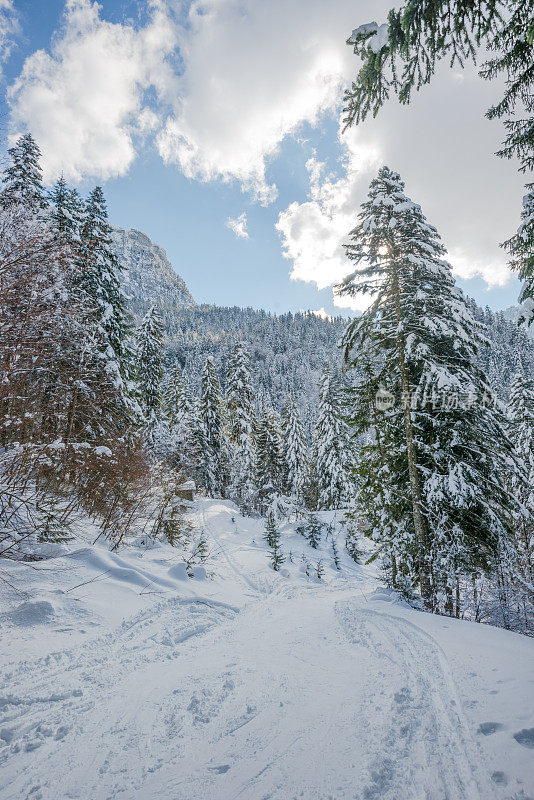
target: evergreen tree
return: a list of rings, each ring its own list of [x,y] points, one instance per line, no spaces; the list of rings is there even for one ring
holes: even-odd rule
[[[341,571],[341,563],[337,546],[337,542],[334,536],[332,538],[332,556],[334,565],[337,571]]]
[[[515,235],[509,240],[504,245],[512,257],[510,263],[512,267],[518,274],[523,283],[519,299],[521,306],[520,322],[524,322],[529,327],[534,321],[534,184],[527,184],[527,193],[523,199],[522,221]]]
[[[320,381],[319,404],[314,436],[317,452],[318,509],[339,508],[348,499],[350,492],[350,483],[348,474],[349,444],[348,429],[342,415],[339,380],[325,367]]]
[[[299,525],[297,529],[298,533],[305,538],[313,549],[317,549],[321,539],[323,526],[320,520],[316,514],[309,514],[306,520]]]
[[[349,126],[365,119],[369,113],[376,115],[393,90],[402,103],[409,103],[412,91],[430,82],[438,61],[446,56],[452,65],[475,57],[480,45],[495,55],[482,65],[480,72],[483,78],[491,80],[503,76],[505,80],[505,90],[502,99],[487,111],[486,116],[491,119],[503,119],[507,135],[498,156],[507,158],[518,157],[521,172],[530,172],[534,165],[534,127],[532,117],[534,106],[532,55],[534,37],[533,0],[505,0],[501,3],[485,0],[451,4],[446,0],[437,0],[431,4],[421,0],[407,0],[401,8],[390,10],[387,24],[379,26],[375,22],[362,25],[353,31],[347,42],[361,58],[363,63],[351,88],[345,92],[345,125]],[[524,307],[523,318],[529,325],[534,318],[534,271],[532,243],[534,238],[534,215],[532,211],[532,187],[528,185],[523,222],[516,237],[506,244],[512,255],[512,264],[524,282],[521,297]],[[524,119],[516,117],[517,109],[527,113]]]
[[[113,247],[111,236],[112,227],[109,223],[104,195],[101,187],[96,186],[90,194],[85,206],[82,230],[82,240],[87,262],[84,279],[84,286],[96,306],[96,312],[105,346],[111,346],[114,355],[120,363],[125,354],[127,337],[130,331],[131,319],[126,308],[126,298],[121,288],[120,277],[122,270]]]
[[[60,232],[71,245],[74,244],[79,245],[81,236],[81,230],[83,218],[83,202],[76,189],[70,189],[62,174],[48,194],[48,201],[50,205],[51,217],[54,229]]]
[[[251,507],[256,490],[254,475],[254,423],[255,419],[254,402],[254,392],[250,370],[249,356],[243,344],[238,342],[230,356],[227,369],[226,390],[226,404],[228,416],[228,436],[230,451],[230,494],[245,510]]]
[[[193,399],[188,381],[177,363],[165,380],[162,394],[163,412],[169,426],[172,454],[171,458],[174,466],[191,475],[198,471],[200,463],[200,454],[205,443],[205,435],[199,417],[198,403]]]
[[[212,496],[221,492],[224,484],[223,473],[223,448],[224,448],[221,411],[220,386],[213,358],[209,355],[206,360],[202,374],[202,391],[200,405],[200,421],[203,427],[205,436],[205,449],[201,455],[203,480],[206,489]]]
[[[187,419],[192,414],[193,400],[188,381],[177,361],[175,367],[166,375],[162,388],[162,401],[163,411],[171,426],[180,425],[183,419]]]
[[[148,310],[136,334],[136,348],[138,383],[142,406],[149,425],[153,426],[157,419],[161,404],[161,385],[163,374],[162,358],[163,354],[163,341],[164,331],[162,319],[158,307],[154,304]]]
[[[344,336],[345,360],[351,368],[360,368],[360,378],[353,393],[355,434],[374,433],[361,450],[359,471],[363,484],[361,499],[372,530],[391,560],[391,582],[412,587],[417,581],[426,604],[452,612],[452,593],[461,574],[473,574],[480,569],[489,569],[501,542],[511,540],[514,504],[504,486],[515,465],[511,445],[505,433],[505,420],[475,359],[478,344],[484,341],[481,325],[475,321],[461,292],[456,288],[436,230],[426,222],[420,207],[406,197],[400,176],[384,166],[371,184],[368,199],[362,206],[358,225],[351,233],[352,243],[346,247],[348,257],[358,265],[338,290],[343,294],[368,293],[374,300],[367,311],[350,323]]]
[[[301,503],[303,499],[307,476],[307,443],[301,419],[294,394],[291,392],[288,397],[282,413],[283,452],[285,461],[287,493]]]
[[[516,538],[521,561],[523,576],[527,582],[531,582],[534,572],[534,383],[519,372],[514,376],[511,387],[508,410],[511,423],[511,437],[517,455],[525,466],[525,480],[513,479],[512,487],[522,505],[522,513],[517,516],[516,527]]]
[[[285,557],[282,552],[281,547],[281,536],[275,522],[273,513],[267,515],[264,538],[271,550],[271,567],[277,572],[285,561]]]
[[[4,185],[0,195],[0,206],[6,208],[16,203],[23,205],[33,212],[37,212],[46,207],[42,182],[42,172],[39,161],[41,156],[41,152],[30,132],[19,137],[14,147],[8,149],[10,164],[4,173],[2,180]]]
[[[256,435],[256,476],[258,488],[262,501],[267,502],[273,495],[282,492],[284,474],[284,464],[282,448],[282,437],[280,419],[272,407],[268,407],[263,410],[258,421]]]

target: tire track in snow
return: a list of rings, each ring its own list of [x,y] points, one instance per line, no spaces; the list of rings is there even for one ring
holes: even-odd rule
[[[370,769],[370,774],[361,800],[417,800],[488,800],[496,795],[488,774],[480,766],[482,755],[469,729],[446,657],[439,645],[431,636],[409,621],[351,603],[338,603],[336,610],[343,627],[350,640],[373,651],[384,668],[374,678],[384,684],[382,693],[389,699],[389,722],[382,731],[382,747]]]

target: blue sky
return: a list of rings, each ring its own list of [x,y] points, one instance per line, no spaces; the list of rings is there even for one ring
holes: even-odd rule
[[[507,274],[506,257],[497,244],[517,227],[523,181],[513,162],[501,162],[494,156],[503,130],[482,116],[501,88],[481,81],[472,65],[462,72],[442,66],[432,86],[419,93],[407,109],[391,101],[378,118],[340,138],[339,117],[341,92],[359,64],[343,41],[357,24],[385,18],[388,2],[325,0],[231,0],[126,2],[106,0],[98,6],[89,0],[16,0],[1,20],[5,131],[10,136],[30,128],[42,148],[46,179],[50,180],[61,171],[84,192],[98,182],[104,186],[113,223],[142,230],[163,246],[198,302],[265,308],[277,312],[324,308],[327,313],[351,313],[334,305],[330,284],[344,276],[343,244],[371,178],[382,162],[402,172],[409,193],[442,234],[460,285],[481,304],[497,309],[516,303],[519,283]]]

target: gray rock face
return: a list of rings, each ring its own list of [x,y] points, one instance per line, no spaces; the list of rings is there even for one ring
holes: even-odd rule
[[[180,308],[190,308],[196,305],[184,281],[174,270],[163,248],[152,241],[148,235],[134,229],[126,230],[115,228],[113,232],[113,238],[119,260],[124,269],[123,278],[123,288],[129,299],[129,305],[135,315],[142,316],[153,302],[157,302],[165,316]]]

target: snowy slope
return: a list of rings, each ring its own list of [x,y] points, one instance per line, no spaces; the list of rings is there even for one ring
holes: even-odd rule
[[[288,525],[284,531],[284,553],[293,555],[279,575],[270,569],[260,521],[242,517],[225,501],[198,500],[195,519],[210,539],[209,577],[200,569],[188,580],[175,552],[165,545],[148,551],[134,546],[113,555],[99,545],[71,545],[52,561],[30,566],[10,564],[3,584],[0,713],[0,799],[57,800],[64,798],[144,800],[263,800],[346,800],[525,800],[534,797],[534,716],[532,712],[534,641],[505,631],[414,611],[377,586],[374,572],[343,557],[342,572],[334,570],[329,543],[316,552]],[[302,553],[311,563],[322,557],[326,570],[323,582],[302,573]]]

